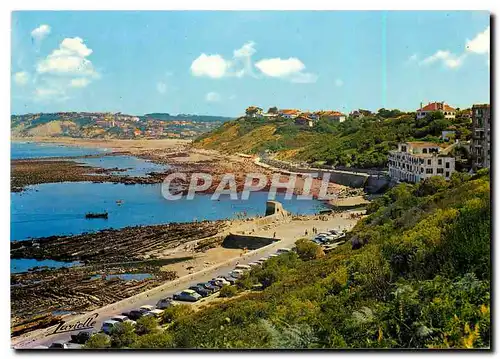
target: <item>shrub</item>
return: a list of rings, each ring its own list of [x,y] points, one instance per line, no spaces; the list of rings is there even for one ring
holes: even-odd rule
[[[236,295],[237,293],[237,288],[234,286],[224,285],[220,291],[220,297],[232,297]]]
[[[105,334],[101,333],[94,334],[85,344],[83,347],[85,349],[103,349],[110,348],[111,346],[111,341],[109,336]]]
[[[122,323],[117,323],[113,328],[111,332],[111,347],[116,348],[124,348],[128,347],[135,342],[137,338],[137,334],[135,332],[134,327],[131,323],[126,322]]]
[[[193,313],[194,312],[190,305],[182,304],[180,305],[174,305],[167,308],[165,310],[162,315],[162,320],[161,318],[162,323],[170,323],[175,321],[179,319],[180,318],[187,316]]]
[[[297,240],[295,244],[297,253],[300,259],[306,261],[317,259],[322,257],[325,255],[323,249],[318,245],[304,238]]]
[[[158,322],[156,318],[152,316],[143,316],[137,320],[137,324],[135,329],[136,333],[140,335],[153,333],[157,331],[158,329]]]

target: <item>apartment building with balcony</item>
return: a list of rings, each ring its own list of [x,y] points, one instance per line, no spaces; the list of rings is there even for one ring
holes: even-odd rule
[[[491,164],[491,144],[490,146],[491,138],[490,132],[491,122],[491,113],[489,104],[476,104],[472,106],[472,140],[471,153],[473,161],[473,169],[485,168],[489,168]]]
[[[448,180],[455,169],[455,158],[448,155],[446,151],[441,148],[438,144],[429,142],[407,142],[398,144],[398,149],[389,152],[388,163],[390,177],[397,182],[404,182],[417,183],[424,179],[434,176],[441,176]]]

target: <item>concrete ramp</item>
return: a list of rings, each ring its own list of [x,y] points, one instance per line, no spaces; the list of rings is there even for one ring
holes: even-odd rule
[[[280,202],[276,201],[267,201],[266,204],[266,211],[265,216],[269,216],[274,215],[278,217],[285,217],[289,216],[289,213],[285,210],[284,210],[283,206]]]

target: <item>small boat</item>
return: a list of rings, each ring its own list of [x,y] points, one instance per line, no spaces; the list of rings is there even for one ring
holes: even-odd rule
[[[85,218],[88,219],[92,219],[99,218],[108,219],[108,212],[105,212],[101,213],[86,213]]]

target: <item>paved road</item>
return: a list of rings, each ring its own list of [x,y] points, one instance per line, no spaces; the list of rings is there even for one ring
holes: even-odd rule
[[[136,309],[145,304],[154,305],[162,298],[169,297],[178,292],[200,282],[205,282],[221,275],[225,275],[233,269],[237,263],[244,264],[250,263],[275,252],[280,248],[291,248],[298,238],[304,237],[304,223],[284,223],[280,226],[256,232],[252,235],[260,235],[270,237],[276,232],[280,241],[250,252],[240,257],[233,258],[228,261],[167,283],[132,297],[85,314],[71,317],[65,321],[69,324],[74,323],[78,320],[82,321],[94,313],[98,314],[94,328],[100,330],[102,322],[113,316]],[[70,341],[70,333],[50,334],[54,332],[56,325],[44,330],[40,330],[23,340],[16,339],[12,346],[16,349],[28,349],[41,345],[48,346],[55,341]],[[355,221],[345,218],[337,218],[335,222],[314,220],[306,222],[310,228],[315,227],[322,231],[332,228],[349,229]],[[308,238],[312,236],[310,230]]]

